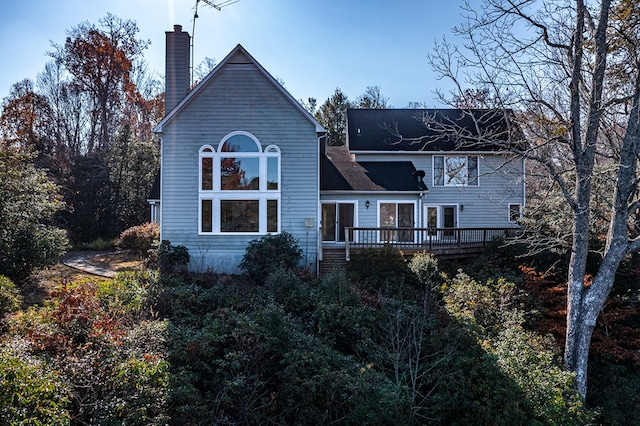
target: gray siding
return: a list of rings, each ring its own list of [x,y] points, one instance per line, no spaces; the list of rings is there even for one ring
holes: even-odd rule
[[[525,195],[524,176],[524,162],[520,159],[513,159],[503,156],[483,153],[479,159],[479,186],[433,186],[433,178],[432,153],[416,153],[412,154],[359,154],[356,161],[412,161],[417,170],[424,170],[426,174],[424,180],[429,190],[421,200],[417,194],[408,194],[404,195],[384,193],[354,194],[322,194],[322,200],[359,200],[358,219],[358,227],[377,227],[377,200],[411,201],[419,200],[418,225],[422,227],[422,205],[449,205],[464,206],[464,211],[458,211],[458,227],[505,227],[514,226],[509,222],[508,209],[509,204],[519,204],[524,206]],[[443,153],[440,155],[465,155],[460,153]],[[367,199],[371,205],[369,209],[364,208]]]
[[[222,272],[235,272],[249,241],[260,237],[255,235],[220,235],[208,236],[198,235],[198,153],[201,146],[208,144],[217,147],[222,138],[234,131],[250,132],[261,141],[263,149],[272,143],[281,149],[281,230],[289,232],[298,238],[305,253],[305,261],[314,268],[317,256],[318,198],[318,144],[315,126],[254,66],[229,64],[211,79],[181,112],[164,126],[162,153],[162,238],[187,247],[191,255],[191,268],[195,270]],[[313,218],[315,227],[305,228],[305,218]]]

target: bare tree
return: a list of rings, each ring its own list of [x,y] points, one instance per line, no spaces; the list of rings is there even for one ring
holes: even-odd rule
[[[194,71],[194,81],[193,86],[195,86],[201,82],[216,66],[216,59],[209,57],[205,57],[197,66]]]
[[[37,88],[40,94],[46,99],[50,106],[48,119],[50,136],[55,147],[55,162],[58,169],[68,171],[71,166],[72,158],[84,152],[85,133],[87,129],[88,115],[86,111],[88,104],[88,98],[70,84],[68,75],[59,61],[51,61],[46,64],[44,70],[37,76]]]
[[[139,29],[133,21],[123,20],[108,13],[105,18],[101,19],[99,27],[87,22],[82,23],[70,31],[64,45],[53,45],[56,51],[49,54],[64,66],[72,77],[71,84],[79,91],[88,94],[92,104],[91,130],[89,134],[88,150],[92,152],[94,148],[107,148],[111,139],[114,135],[120,107],[126,98],[138,96],[137,90],[131,78],[134,60],[140,56],[150,42],[134,38]]]
[[[490,99],[502,110],[512,110],[526,136],[526,145],[511,146],[511,151],[539,164],[538,171],[547,174],[563,197],[571,217],[571,254],[569,263],[565,362],[568,369],[576,373],[578,391],[584,399],[587,391],[587,362],[592,333],[597,319],[612,288],[616,272],[625,257],[640,249],[635,215],[639,208],[637,163],[640,149],[640,71],[638,6],[631,0],[557,0],[541,2],[534,0],[486,0],[474,9],[468,1],[465,6],[467,20],[453,31],[465,40],[465,49],[459,49],[445,40],[437,44],[429,60],[438,72],[455,83],[455,92],[441,95],[444,100],[454,94],[463,99],[467,84],[487,91]],[[607,228],[606,240],[601,251],[601,262],[592,280],[586,279],[587,256],[590,250],[591,222],[596,207]],[[596,194],[594,186],[598,179],[607,179],[614,188],[610,194]]]

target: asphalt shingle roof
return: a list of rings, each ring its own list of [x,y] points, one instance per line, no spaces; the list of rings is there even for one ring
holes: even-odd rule
[[[471,110],[451,109],[349,109],[347,113],[348,131],[348,146],[351,151],[453,151],[458,150],[495,151],[499,149],[491,141],[501,143],[503,150],[510,140],[514,143],[521,139],[521,133],[518,127],[508,119],[511,111],[482,109]]]
[[[357,162],[352,159],[346,147],[342,146],[328,146],[326,150],[326,155],[321,158],[321,190],[382,191],[424,191],[427,187],[416,177],[416,169],[411,161],[377,161]]]

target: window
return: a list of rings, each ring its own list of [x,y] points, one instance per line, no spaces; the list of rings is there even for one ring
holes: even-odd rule
[[[200,151],[200,163],[201,167],[200,182],[200,188],[203,190],[213,190],[213,148],[209,146],[203,146]]]
[[[433,156],[433,186],[478,186],[478,156]]]
[[[415,203],[379,202],[379,227],[384,228],[415,228]],[[398,231],[395,230],[391,231],[382,231],[380,237],[381,241],[389,241],[412,242],[414,241],[413,231],[407,230]]]
[[[354,227],[354,219],[355,203],[351,202],[344,203],[326,202],[322,204],[322,240],[326,242],[345,242],[345,227]]]
[[[521,217],[521,205],[519,204],[509,204],[509,222],[514,223],[516,223]]]
[[[262,150],[262,146],[254,136],[245,132],[233,132],[222,139],[217,149],[207,144],[200,149],[199,158],[200,169],[199,200],[199,234],[249,233],[254,234],[279,233],[280,213],[280,151],[277,146],[271,145]]]

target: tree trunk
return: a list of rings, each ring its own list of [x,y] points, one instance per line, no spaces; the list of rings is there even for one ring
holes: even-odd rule
[[[586,328],[583,305],[583,301],[586,291],[584,283],[586,264],[588,252],[589,218],[588,209],[577,210],[581,213],[574,214],[574,225],[572,250],[569,268],[567,300],[565,355],[565,365],[571,371],[578,373],[579,365],[584,354],[584,346]],[[586,361],[584,367],[584,381],[586,384]],[[589,342],[593,326],[588,332]],[[586,350],[588,354],[588,342],[587,342]]]

